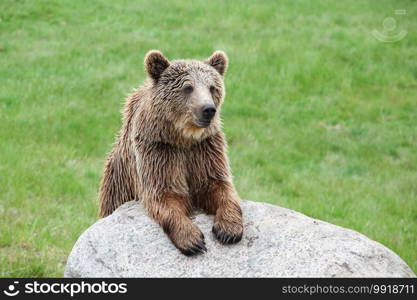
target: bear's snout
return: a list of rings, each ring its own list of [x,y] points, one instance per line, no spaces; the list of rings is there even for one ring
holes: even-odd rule
[[[200,115],[201,115],[200,119],[198,123],[203,127],[205,127],[209,126],[211,121],[215,115],[216,113],[216,107],[212,104],[206,104],[201,107],[201,111]]]

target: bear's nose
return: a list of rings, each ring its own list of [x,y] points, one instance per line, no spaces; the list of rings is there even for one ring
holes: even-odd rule
[[[207,120],[211,120],[214,116],[216,112],[216,109],[214,105],[210,104],[207,104],[202,107],[202,115],[203,119]]]

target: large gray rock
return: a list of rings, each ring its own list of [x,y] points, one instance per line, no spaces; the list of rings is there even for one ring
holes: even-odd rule
[[[416,277],[400,257],[382,245],[357,232],[316,220],[291,210],[268,204],[243,201],[242,206],[244,217],[244,237],[238,245],[222,246],[213,236],[211,232],[213,217],[202,214],[196,216],[195,222],[205,235],[208,250],[205,254],[192,257],[183,256],[172,244],[159,226],[147,216],[141,203],[129,202],[117,209],[112,215],[98,221],[81,235],[70,254],[65,273],[65,277]]]

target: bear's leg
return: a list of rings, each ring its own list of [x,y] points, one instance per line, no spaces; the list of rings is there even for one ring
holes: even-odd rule
[[[184,255],[191,255],[206,251],[203,234],[190,218],[192,211],[192,206],[189,194],[189,189],[186,176],[187,172],[186,166],[187,160],[183,151],[178,151],[178,149],[166,144],[160,143],[153,143],[145,144],[137,142],[137,151],[137,172],[139,179],[141,190],[140,197],[142,200],[149,216],[153,218],[163,229],[174,244]]]
[[[204,140],[203,142],[193,149],[193,155],[191,155],[192,163],[189,164],[189,173],[198,179],[191,187],[195,191],[194,202],[207,213],[215,215],[213,233],[220,242],[226,244],[239,242],[243,236],[242,213],[240,206],[240,199],[233,184],[226,154],[226,143],[222,133],[218,132],[217,134]]]
[[[213,181],[210,185],[208,191],[205,195],[206,210],[209,214],[210,212],[215,214],[214,224],[212,230],[217,239],[224,244],[230,244],[239,242],[241,240],[243,233],[242,212],[239,204],[240,200],[234,188],[232,183]]]
[[[150,216],[160,225],[176,247],[185,255],[189,256],[203,252],[207,250],[205,245],[204,236],[200,230],[191,220],[188,216],[191,214],[191,206],[190,208],[188,197],[172,193],[165,193],[161,198],[152,200],[152,197],[145,197],[150,201],[144,201],[145,206]]]
[[[99,217],[105,217],[109,215],[122,204],[135,199],[135,182],[136,172],[132,158],[130,152],[124,147],[119,147],[117,144],[114,150],[112,151],[107,159],[103,175],[100,186],[99,195]]]

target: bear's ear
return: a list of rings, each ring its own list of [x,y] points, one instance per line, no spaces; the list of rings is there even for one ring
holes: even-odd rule
[[[215,68],[220,74],[220,75],[224,75],[225,71],[226,72],[228,65],[228,58],[226,54],[222,51],[216,51],[204,62],[211,66]]]
[[[156,81],[158,81],[158,80],[163,72],[170,64],[167,58],[160,51],[156,50],[151,50],[146,54],[144,63],[146,72],[148,73],[150,77]]]

